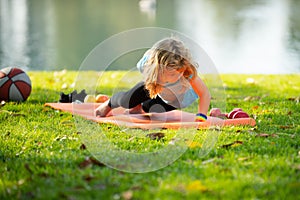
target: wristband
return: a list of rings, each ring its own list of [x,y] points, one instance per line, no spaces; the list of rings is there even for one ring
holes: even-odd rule
[[[199,113],[197,115],[196,113],[195,122],[205,122],[207,120],[207,116],[205,114]]]

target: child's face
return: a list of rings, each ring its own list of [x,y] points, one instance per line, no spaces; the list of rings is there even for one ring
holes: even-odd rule
[[[184,72],[179,71],[176,69],[170,69],[166,68],[164,69],[162,74],[159,74],[158,79],[159,84],[164,85],[168,83],[174,83],[176,82],[182,77],[183,73]]]

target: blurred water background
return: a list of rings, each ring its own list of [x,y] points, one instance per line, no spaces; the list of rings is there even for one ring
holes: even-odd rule
[[[146,27],[160,27],[175,30],[186,35],[191,38],[204,49],[214,62],[218,71],[222,73],[242,73],[275,74],[300,73],[300,1],[296,0],[228,0],[224,1],[214,0],[71,0],[0,0],[0,68],[10,66],[20,66],[29,70],[59,70],[64,69],[77,70],[84,59],[93,48],[106,39],[113,35],[130,29]],[[121,62],[112,63],[111,69],[128,69],[135,65],[139,58],[135,58],[131,56]]]

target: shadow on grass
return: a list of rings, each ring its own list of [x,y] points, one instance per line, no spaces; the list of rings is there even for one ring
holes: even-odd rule
[[[49,89],[38,88],[34,88],[31,93],[28,99],[27,99],[26,103],[31,104],[42,104],[48,102],[58,102],[60,97],[60,92],[62,91],[58,91]]]

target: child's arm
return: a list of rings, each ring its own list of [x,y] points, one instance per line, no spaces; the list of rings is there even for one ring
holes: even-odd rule
[[[199,97],[199,99],[198,112],[203,114],[207,115],[209,108],[211,97],[210,93],[207,87],[204,82],[203,82],[199,76],[197,76],[189,81],[192,87],[196,93]]]

